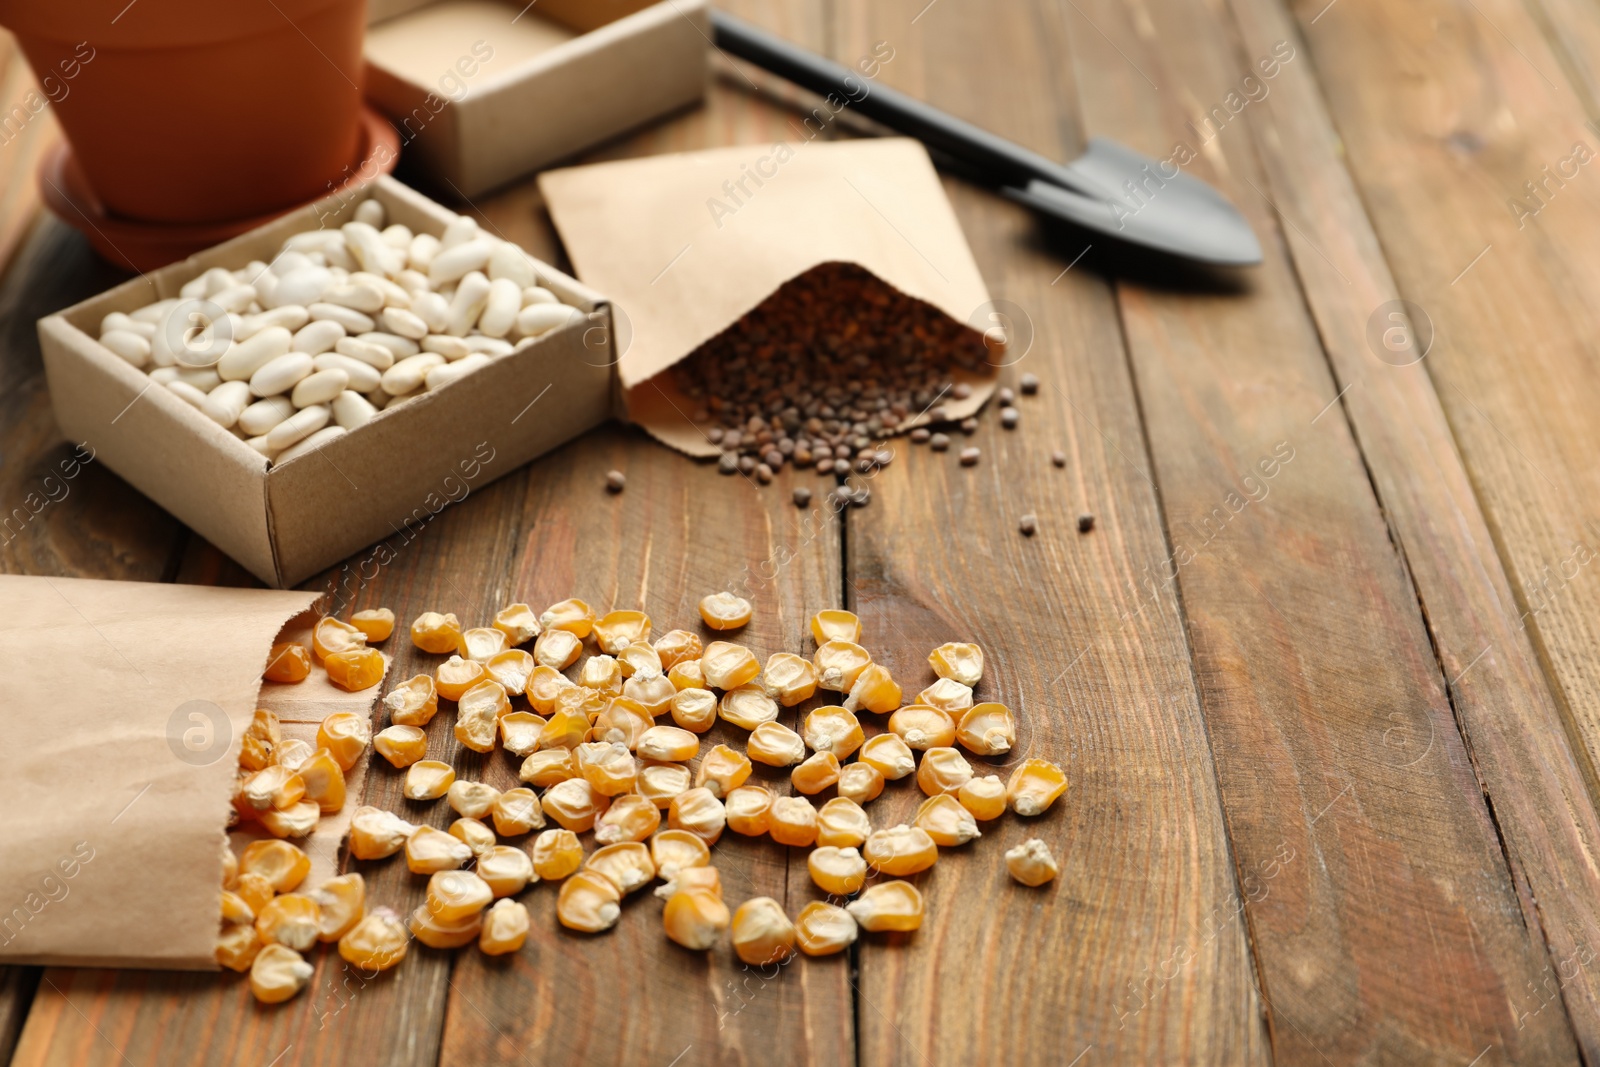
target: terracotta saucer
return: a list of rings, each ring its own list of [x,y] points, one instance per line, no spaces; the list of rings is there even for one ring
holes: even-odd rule
[[[54,214],[85,235],[96,252],[109,262],[139,272],[153,270],[240,235],[304,205],[294,205],[275,212],[235,221],[192,224],[148,223],[110,215],[87,184],[66,140],[59,140],[44,153],[37,175],[43,200]],[[397,131],[383,117],[369,107],[363,107],[360,161],[349,170],[350,178],[329,193],[392,171],[398,161],[400,141]]]

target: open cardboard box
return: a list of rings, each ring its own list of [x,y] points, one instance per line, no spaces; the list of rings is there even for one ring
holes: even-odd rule
[[[454,214],[388,177],[329,198],[217,247],[133,280],[40,321],[39,330],[54,412],[62,433],[73,442],[85,442],[105,464],[271,586],[290,587],[367,545],[397,535],[409,539],[443,507],[611,417],[614,408],[610,308],[604,298],[551,266],[537,265],[542,283],[589,317],[528,342],[457,381],[382,413],[365,426],[308,454],[274,466],[239,439],[98,343],[98,324],[109,311],[128,311],[177,294],[181,285],[214,265],[236,270],[253,259],[270,260],[290,233],[343,224],[368,194],[385,204],[389,221],[439,235]]]
[[[369,13],[366,96],[398,126],[405,153],[469,198],[703,98],[710,33],[704,0],[440,0],[374,0]]]

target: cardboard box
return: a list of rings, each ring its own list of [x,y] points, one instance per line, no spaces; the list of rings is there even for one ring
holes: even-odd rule
[[[388,177],[380,177],[368,187],[329,198],[212,249],[138,278],[40,321],[39,330],[53,407],[60,430],[72,443],[85,442],[106,465],[270,585],[289,587],[372,543],[398,535],[408,539],[445,506],[609,418],[615,409],[610,307],[603,297],[553,267],[538,265],[542,283],[589,317],[540,337],[468,375],[388,411],[315,452],[270,467],[265,457],[97,342],[99,322],[110,311],[129,311],[178,293],[180,286],[214,265],[236,270],[253,259],[270,260],[290,233],[342,224],[368,194],[384,203],[390,221],[439,235],[454,214]]]
[[[367,40],[367,97],[399,127],[404,152],[462,196],[472,197],[703,98],[710,34],[705,0],[536,0],[375,0]]]

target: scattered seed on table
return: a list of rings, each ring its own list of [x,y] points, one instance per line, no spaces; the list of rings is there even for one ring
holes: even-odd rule
[[[865,487],[858,487],[850,495],[850,503],[856,507],[864,507],[871,501],[871,492],[869,488]]]
[[[1000,406],[1005,407],[1013,406],[1015,401],[1015,393],[1010,387],[1001,387],[997,393],[997,400]]]
[[[1078,515],[1077,528],[1080,533],[1086,533],[1092,531],[1095,521],[1095,517],[1091,514],[1085,514]]]
[[[755,474],[757,479],[760,484],[770,484],[773,478],[773,473],[772,468],[765,462],[758,464],[755,468]]]
[[[812,493],[810,489],[803,487],[796,487],[793,492],[793,501],[797,507],[804,508],[810,505],[812,498]]]
[[[911,431],[910,437],[911,441],[916,444],[927,443],[931,437],[931,431],[925,427],[919,427]]]
[[[718,444],[723,441],[725,433],[724,429],[720,427],[713,427],[707,431],[707,439],[714,444]]]
[[[877,465],[881,467],[890,465],[894,457],[893,451],[888,449],[881,449],[876,454],[875,458]]]
[[[1059,468],[1065,468],[1067,461],[1067,457],[1064,451],[1057,449],[1052,452],[1051,460],[1054,465]]]
[[[719,473],[726,475],[731,475],[737,472],[738,468],[738,457],[736,453],[730,452],[724,452],[719,459],[718,466]]]
[[[753,473],[757,465],[757,461],[754,456],[746,454],[738,457],[736,464],[739,471],[744,474],[748,475]]]
[[[1000,416],[1002,426],[1006,429],[1015,429],[1018,424],[1020,416],[1018,410],[1012,406],[1001,409]]]
[[[935,433],[930,436],[929,445],[932,450],[940,452],[947,450],[950,444],[950,439],[946,434],[940,433]]]
[[[970,417],[960,422],[960,428],[963,433],[969,436],[975,434],[978,428],[978,420],[974,417]]]
[[[1031,373],[1026,373],[1021,376],[1019,383],[1020,391],[1025,395],[1033,395],[1037,393],[1039,386],[1039,380],[1037,376]]]
[[[834,460],[833,467],[834,473],[841,476],[849,474],[850,466],[848,459],[842,458]]]
[[[980,449],[976,447],[969,447],[962,450],[959,455],[960,463],[964,466],[974,466],[979,460],[981,453]]]
[[[1022,516],[1019,522],[1019,529],[1022,534],[1030,537],[1035,534],[1037,527],[1037,520],[1034,514],[1030,513]]]
[[[948,410],[945,406],[941,404],[929,410],[928,414],[931,422],[936,423],[941,423],[949,421]]]
[[[950,395],[957,400],[964,400],[968,398],[972,395],[972,388],[968,383],[962,382],[953,386],[950,391]]]
[[[607,490],[613,493],[619,493],[624,489],[626,482],[626,478],[624,474],[617,470],[612,470],[607,473],[605,482]]]

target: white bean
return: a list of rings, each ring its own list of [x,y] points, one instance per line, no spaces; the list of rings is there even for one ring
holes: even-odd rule
[[[377,408],[358,392],[346,391],[334,399],[331,406],[334,421],[340,426],[348,430],[354,430],[364,425],[377,414]]]
[[[431,391],[442,387],[490,362],[489,357],[481,354],[472,354],[458,361],[433,368],[425,376],[425,386]]]
[[[535,304],[556,304],[560,303],[559,297],[550,290],[541,286],[536,285],[525,288],[522,292],[522,306],[526,307]]]
[[[250,379],[250,388],[255,395],[263,397],[277,395],[287,391],[313,372],[313,356],[302,352],[290,352],[268,362],[255,372]]]
[[[284,450],[273,459],[274,465],[280,465],[301,456],[320,449],[348,432],[345,428],[337,426],[328,426],[316,432],[294,445]]]
[[[229,347],[215,367],[223,380],[248,380],[266,364],[290,351],[291,337],[290,330],[282,326],[270,326]]]
[[[381,387],[391,395],[398,396],[412,392],[422,385],[429,371],[446,363],[442,356],[430,353],[401,359],[382,375]]]
[[[307,267],[312,266],[311,260],[301,252],[287,250],[280,253],[273,261],[269,268],[270,272],[280,278],[296,270]]]
[[[461,359],[473,352],[464,339],[444,334],[433,334],[422,340],[422,348],[426,351],[436,353],[450,360]]]
[[[518,334],[524,337],[538,337],[556,328],[585,317],[579,309],[560,304],[531,304],[521,309],[516,318],[516,327]]]
[[[156,367],[148,372],[151,380],[159,384],[166,385],[178,380],[179,369],[175,366]]]
[[[479,353],[491,356],[502,356],[510,353],[513,349],[512,343],[501,339],[478,334],[474,334],[461,339],[470,353]]]
[[[282,327],[292,333],[306,324],[310,318],[309,312],[301,305],[282,305],[268,309],[258,314],[245,317],[235,335],[235,342],[246,340],[270,327]]]
[[[395,334],[380,331],[366,333],[359,335],[359,339],[383,346],[391,351],[396,358],[405,358],[417,354],[420,349],[416,341]]]
[[[112,312],[104,316],[99,327],[99,336],[103,337],[106,333],[116,330],[130,330],[137,322],[124,312]]]
[[[168,298],[138,309],[128,315],[135,321],[159,325],[179,302],[176,298]]]
[[[342,225],[341,231],[350,250],[361,269],[385,276],[392,276],[404,268],[401,253],[384,242],[376,228],[365,222],[355,221]]]
[[[475,219],[470,216],[456,215],[446,226],[440,241],[440,249],[447,249],[475,239],[481,234]]]
[[[376,324],[370,316],[348,307],[330,303],[314,303],[307,308],[313,320],[337,322],[347,333],[354,334],[368,332],[374,329]]]
[[[361,339],[345,337],[336,344],[336,352],[362,362],[367,363],[382,373],[394,364],[395,354],[391,349],[385,346]]]
[[[314,319],[293,335],[292,351],[308,353],[314,355],[333,349],[338,340],[347,335],[346,327],[335,321]]]
[[[472,271],[462,278],[451,301],[446,332],[455,336],[464,336],[472,329],[483,310],[489,295],[491,284],[483,274],[477,271]]]
[[[384,226],[386,218],[386,212],[383,204],[375,199],[369,198],[358,205],[354,213],[354,219],[380,229]]]
[[[409,247],[407,256],[409,269],[425,275],[434,257],[440,249],[441,243],[439,239],[430,234],[418,234],[413,239]]]
[[[348,388],[358,393],[369,391],[379,386],[381,379],[381,371],[374,366],[355,358],[338,353],[325,353],[315,357],[313,363],[315,371],[322,371],[332,369],[340,370],[347,375],[349,382]]]
[[[410,228],[400,224],[396,223],[386,226],[380,226],[380,235],[386,243],[402,251],[407,251],[414,236]],[[363,221],[372,221],[368,219]]]
[[[415,293],[410,311],[426,324],[430,332],[439,333],[445,329],[449,321],[449,300],[435,292],[426,291]]]
[[[313,372],[295,385],[291,398],[296,408],[304,408],[329,402],[347,389],[350,382],[348,374],[341,369],[328,369]]]
[[[392,307],[383,309],[379,316],[380,323],[386,331],[414,340],[420,340],[429,334],[429,325],[415,313],[405,309]]]
[[[310,266],[289,272],[281,277],[273,295],[275,306],[291,304],[306,306],[319,301],[324,293],[333,285],[333,274],[325,267]]]
[[[384,292],[376,286],[360,282],[348,282],[330,289],[323,295],[322,302],[337,305],[370,315],[379,311],[385,305]]]
[[[226,421],[218,420],[221,425],[231,428],[237,423],[241,415],[252,399],[248,384],[243,381],[229,381],[220,383],[208,393],[208,398],[226,417]]]
[[[268,432],[266,436],[268,446],[274,449],[286,448],[327,425],[331,414],[328,407],[318,405],[301,409]]]
[[[489,293],[483,310],[478,321],[478,329],[484,334],[493,338],[503,338],[514,325],[521,306],[521,286],[514,280],[503,277],[491,281]]]
[[[246,310],[257,298],[257,292],[253,285],[232,285],[209,295],[207,299],[229,313],[237,313]]]
[[[531,260],[523,250],[510,242],[502,241],[494,248],[489,260],[487,273],[491,280],[509,280],[515,283],[519,290],[536,285],[537,276]]]
[[[279,450],[271,447],[267,444],[267,438],[264,434],[247,438],[244,442],[251,448],[270,460],[276,456]]]
[[[222,426],[229,425],[230,414],[227,410],[212,400],[206,392],[182,381],[174,381],[167,386],[173,393],[197,409],[208,418]]]
[[[426,274],[414,269],[408,269],[399,273],[394,280],[411,298],[420,293],[432,292]]]
[[[238,419],[238,427],[250,436],[263,435],[292,415],[296,410],[291,400],[287,397],[279,395],[260,399],[244,408]]]
[[[222,382],[219,376],[213,368],[196,368],[184,367],[180,365],[169,368],[173,373],[170,380],[174,382],[180,382],[208,393]]]
[[[444,249],[434,256],[428,271],[429,280],[435,287],[459,280],[471,272],[480,270],[487,265],[496,243],[485,237]]]
[[[410,308],[410,291],[397,281],[363,271],[352,273],[347,279],[347,283],[352,285],[359,284],[373,286],[382,294],[383,300],[382,306],[406,308]],[[400,274],[408,273],[403,270]]]
[[[100,343],[134,367],[144,367],[150,360],[150,342],[137,333],[127,329],[112,329],[101,336]]]

